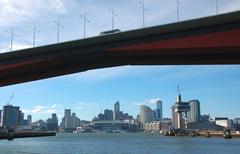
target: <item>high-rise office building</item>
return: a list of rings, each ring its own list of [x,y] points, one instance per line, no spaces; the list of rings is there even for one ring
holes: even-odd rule
[[[70,117],[71,115],[71,109],[65,109],[64,114],[65,117]]]
[[[113,111],[108,109],[105,109],[104,112],[104,120],[113,120]]]
[[[19,111],[19,126],[23,126],[24,124],[24,114],[20,109]]]
[[[64,116],[62,119],[61,125],[61,129],[62,128],[66,130],[70,130],[75,129],[75,128],[80,126],[80,120],[77,116],[76,118],[76,114],[74,113],[73,112],[71,116],[71,110],[69,109],[65,109]]]
[[[52,123],[57,123],[58,125],[58,121],[57,114],[56,113],[52,113]]]
[[[76,128],[80,126],[80,120],[77,116],[76,118],[76,114],[74,113],[72,113],[72,128]]]
[[[51,131],[54,131],[58,130],[58,120],[57,115],[58,114],[54,113],[52,114],[52,118],[48,118],[47,123],[47,129]]]
[[[118,100],[115,104],[114,102],[114,110],[113,119],[116,120],[120,120],[120,104]]]
[[[140,108],[140,127],[144,129],[145,123],[150,122],[153,120],[153,112],[151,108],[147,106],[143,105],[141,105]]]
[[[0,126],[2,126],[2,110],[0,110]]]
[[[62,126],[66,129],[73,128],[72,121],[71,113],[71,109],[65,109],[64,114],[63,121],[63,125],[65,126]]]
[[[6,126],[8,128],[16,128],[18,126],[19,126],[20,113],[19,108],[20,107],[9,105],[5,105],[3,108],[3,126]]]
[[[162,101],[161,100],[157,100],[156,103],[156,109],[154,111],[154,120],[158,120],[158,121],[162,120]]]
[[[32,116],[30,115],[27,116],[27,121],[28,125],[31,125],[32,121]]]
[[[201,115],[200,112],[200,102],[197,100],[193,100],[189,101],[190,110],[187,114],[188,123],[197,122],[201,121],[200,120]]]

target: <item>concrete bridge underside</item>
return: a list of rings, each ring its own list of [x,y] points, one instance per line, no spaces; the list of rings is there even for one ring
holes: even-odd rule
[[[0,54],[0,86],[4,86],[47,78],[74,73],[93,69],[118,66],[127,65],[172,65],[227,64],[240,64],[240,11],[226,14],[187,21],[159,26],[124,32],[114,34],[67,42],[39,47]]]

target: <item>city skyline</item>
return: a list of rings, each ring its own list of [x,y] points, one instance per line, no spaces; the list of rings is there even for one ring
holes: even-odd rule
[[[201,110],[202,114],[210,114],[214,117],[219,116],[226,116],[232,118],[240,116],[238,110],[239,106],[238,99],[238,93],[240,89],[240,84],[239,80],[240,74],[240,66],[236,65],[216,66],[128,66],[100,69],[53,78],[21,84],[14,85],[0,88],[0,105],[2,106],[6,104],[14,91],[15,95],[11,102],[13,105],[21,107],[25,115],[30,114],[33,116],[33,121],[40,119],[47,119],[53,113],[57,113],[62,119],[64,108],[70,108],[78,115],[80,119],[91,120],[95,114],[101,112],[106,108],[113,109],[113,103],[119,100],[123,111],[135,116],[139,113],[139,105],[143,104],[155,108],[154,100],[159,99],[163,101],[163,117],[171,117],[171,108],[176,96],[176,85],[182,86],[182,100],[187,100],[198,99],[201,103]],[[107,10],[113,6],[106,0],[100,2],[95,0],[91,1],[60,0],[31,2],[27,0],[20,2],[8,1],[4,0],[0,2],[0,52],[6,52],[10,50],[10,34],[5,32],[14,28],[14,34],[19,36],[14,37],[13,46],[13,50],[15,50],[32,46],[32,39],[33,29],[28,27],[33,25],[36,21],[36,42],[35,46],[56,43],[57,37],[57,26],[52,22],[60,17],[60,23],[65,26],[60,29],[60,42],[83,38],[83,23],[80,15],[86,12],[87,16],[90,21],[87,25],[86,37],[90,37],[98,35],[102,31],[111,29],[111,13]],[[145,14],[145,20],[146,27],[175,22],[177,21],[176,8],[176,0],[163,0],[161,3],[157,0],[153,0],[149,1],[145,0],[145,6],[148,10]],[[114,2],[115,10],[118,15],[116,19],[116,27],[123,31],[140,28],[142,28],[142,8],[138,0],[126,1]],[[190,19],[214,15],[216,14],[215,3],[214,1],[205,0],[200,2],[196,0],[181,0],[179,8],[180,21]],[[236,0],[219,0],[219,14],[226,12],[239,10],[240,6],[240,1]]]

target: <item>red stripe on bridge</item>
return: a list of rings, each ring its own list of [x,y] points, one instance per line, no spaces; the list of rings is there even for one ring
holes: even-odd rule
[[[240,45],[240,29],[233,29],[235,30],[230,30],[221,32],[217,32],[199,35],[197,36],[189,36],[167,40],[161,40],[150,42],[145,43],[137,44],[121,47],[108,49],[107,51],[118,51],[139,50],[147,50],[168,49],[174,49],[195,48],[200,48],[229,47],[239,47]]]

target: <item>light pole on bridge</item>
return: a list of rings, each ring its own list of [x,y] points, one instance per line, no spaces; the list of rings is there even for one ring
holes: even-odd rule
[[[87,17],[86,12],[84,12],[84,14],[79,16],[82,18],[83,18],[83,22],[84,26],[83,24],[83,30],[84,34],[83,35],[85,39],[86,35],[86,24],[89,23],[90,23],[90,21]]]
[[[112,6],[112,9],[108,9],[112,14],[112,30],[114,30],[114,25],[115,27],[114,23],[115,25],[115,17],[117,17],[117,14],[115,12],[114,6]]]
[[[12,26],[11,31],[6,31],[6,33],[9,33],[11,38],[10,41],[10,51],[14,50],[13,49],[13,45],[14,37],[19,37],[19,35],[14,34],[14,29]]]
[[[57,43],[59,43],[60,33],[60,27],[63,28],[64,28],[64,25],[61,25],[60,22],[60,18],[58,15],[58,20],[57,21],[53,20],[53,24],[54,22],[57,26]]]
[[[33,49],[35,47],[36,39],[36,32],[40,32],[38,29],[37,31],[36,24],[34,21],[33,26],[29,26],[29,29],[30,27],[33,31],[33,36],[32,45]]]
[[[142,25],[143,23],[143,29],[145,26],[145,13],[147,10],[145,7],[145,1],[143,0],[138,3],[142,6],[142,23],[143,21]]]
[[[179,9],[180,1],[178,0],[176,0],[177,4],[177,19],[178,23],[180,20]]]

